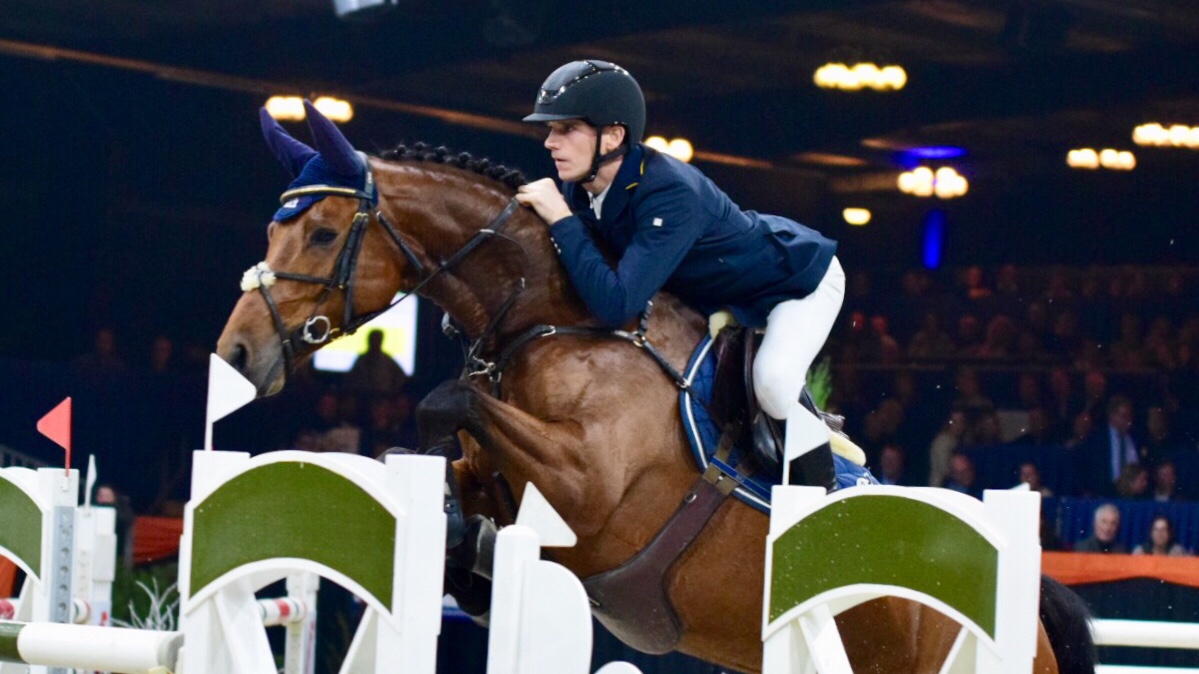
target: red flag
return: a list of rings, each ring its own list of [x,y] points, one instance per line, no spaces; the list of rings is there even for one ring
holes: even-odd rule
[[[37,430],[44,435],[66,450],[66,467],[69,471],[71,460],[71,398],[67,397],[58,405],[37,422]]]

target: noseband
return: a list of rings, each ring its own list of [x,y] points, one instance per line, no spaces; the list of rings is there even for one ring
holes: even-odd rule
[[[496,236],[515,243],[527,259],[523,244],[500,232],[520,204],[512,198],[503,210],[447,260],[429,274],[416,254],[376,206],[377,202],[371,171],[366,168],[366,190],[324,185],[312,185],[286,191],[279,197],[282,203],[301,196],[340,196],[357,198],[359,203],[344,244],[335,262],[333,274],[329,278],[272,270],[264,260],[242,274],[241,289],[246,292],[258,290],[266,302],[283,349],[287,375],[294,371],[296,354],[302,343],[317,346],[344,335],[352,334],[363,325],[418,291],[443,272],[451,268],[486,240]],[[366,229],[371,221],[372,209],[374,216],[420,278],[418,283],[400,299],[379,310],[355,316],[353,310],[356,268]],[[298,327],[288,330],[269,289],[279,279],[322,285],[323,289],[311,315]],[[496,330],[526,284],[523,275],[470,351],[474,354]],[[334,327],[327,316],[317,312],[335,289],[346,293],[342,327]]]

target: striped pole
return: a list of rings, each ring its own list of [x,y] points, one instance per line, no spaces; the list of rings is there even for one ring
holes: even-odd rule
[[[0,621],[0,662],[9,662],[125,674],[170,674],[174,670],[183,639],[182,633],[51,623],[24,623]]]
[[[302,622],[307,618],[309,611],[305,602],[291,597],[280,597],[282,598],[262,599],[257,602],[263,621],[263,625],[267,627],[285,625]]]

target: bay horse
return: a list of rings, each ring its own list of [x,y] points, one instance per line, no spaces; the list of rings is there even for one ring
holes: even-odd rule
[[[370,157],[356,152],[336,127],[309,105],[307,111],[316,149],[294,139],[263,112],[262,122],[269,145],[298,180],[283,198],[299,214],[269,223],[266,259],[243,277],[243,291],[218,341],[218,354],[255,384],[261,397],[280,392],[292,367],[328,340],[387,307],[397,292],[415,292],[440,306],[472,342],[468,374],[436,387],[417,409],[421,444],[426,450],[457,435],[464,455],[451,466],[463,511],[511,524],[525,484],[533,482],[579,537],[576,547],[552,551],[553,558],[585,580],[620,567],[646,547],[694,489],[699,474],[684,436],[675,381],[635,342],[566,328],[595,324],[558,261],[544,222],[512,200],[520,175],[486,161],[421,147]],[[734,499],[724,499],[690,546],[657,579],[676,615],[679,632],[668,647],[741,672],[760,672],[764,558],[768,516]],[[923,604],[885,597],[860,605],[836,618],[855,672],[938,672],[960,626]],[[1090,643],[1084,619],[1051,584],[1043,592],[1035,672],[1087,672],[1086,666],[1059,666],[1058,659],[1077,659]],[[707,329],[706,319],[667,294],[658,294],[643,336],[675,371],[680,371]],[[623,640],[640,646],[640,626],[602,615],[598,616]],[[559,326],[558,335],[534,334],[538,326]]]

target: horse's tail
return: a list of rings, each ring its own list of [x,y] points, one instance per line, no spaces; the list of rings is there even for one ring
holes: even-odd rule
[[[1047,576],[1043,576],[1041,585],[1040,616],[1055,655],[1059,674],[1095,674],[1097,654],[1090,626],[1090,611],[1081,598],[1067,587]]]

